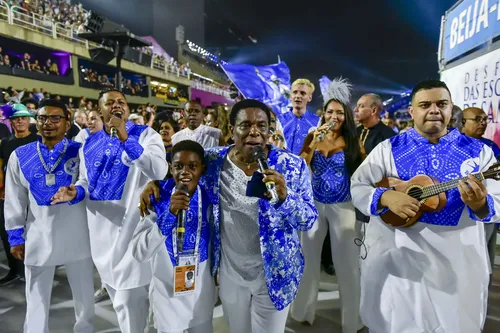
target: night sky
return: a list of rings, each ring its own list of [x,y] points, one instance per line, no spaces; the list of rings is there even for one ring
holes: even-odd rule
[[[385,99],[411,89],[414,84],[423,79],[439,78],[437,56],[441,17],[458,0],[296,0],[292,1],[274,0],[81,0],[86,8],[96,10],[115,21],[124,25],[139,36],[152,35],[169,54],[176,56],[175,26],[182,24],[186,30],[185,38],[201,44],[204,35],[205,48],[214,53],[218,46],[225,61],[261,65],[277,63],[278,55],[291,68],[292,80],[303,76],[316,83],[323,74],[331,78],[341,76],[349,79],[355,86],[353,101],[363,93],[372,92],[381,94]],[[312,103],[314,107],[320,107],[322,103],[318,88]],[[228,28],[243,39],[243,44],[229,33]],[[259,41],[256,45],[246,38],[249,34]]]
[[[277,62],[277,55],[290,66],[292,78],[305,77],[316,83],[323,74],[332,77],[342,76],[348,78],[355,86],[355,97],[367,92],[376,92],[386,98],[412,88],[415,83],[423,79],[439,78],[437,60],[437,55],[441,17],[457,0],[391,0],[323,1],[315,0],[299,1],[261,0],[245,1],[223,0],[207,0],[209,5],[216,7],[220,16],[232,21],[243,31],[258,39],[258,44],[244,46],[237,49],[224,50],[223,59],[232,62],[262,65]],[[211,30],[206,28],[206,44],[212,46],[222,42]],[[321,103],[320,94],[315,94],[314,105],[318,107]],[[213,10],[208,10],[209,16],[213,16]]]

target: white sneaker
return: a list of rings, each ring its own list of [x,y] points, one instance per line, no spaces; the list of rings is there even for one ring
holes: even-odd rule
[[[94,302],[96,303],[104,301],[104,300],[109,298],[109,295],[106,289],[106,288],[101,287],[103,288],[101,288],[95,292],[94,297]]]

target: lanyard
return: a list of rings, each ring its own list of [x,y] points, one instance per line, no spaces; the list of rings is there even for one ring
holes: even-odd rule
[[[40,141],[37,141],[37,150],[38,156],[44,168],[48,174],[52,174],[55,170],[62,160],[66,152],[68,145],[68,140],[66,140],[65,143],[63,150],[58,159],[53,165],[51,169],[49,169],[46,163],[43,158],[40,147]]]
[[[198,222],[196,238],[195,246],[194,251],[194,255],[198,257],[198,262],[199,260],[199,245],[201,236],[202,220],[202,196],[200,187],[198,185],[197,189],[198,199]],[[177,231],[175,227],[172,231],[172,240],[173,254],[177,264],[179,261],[178,262],[177,243]],[[186,237],[186,234],[184,234],[184,237]]]

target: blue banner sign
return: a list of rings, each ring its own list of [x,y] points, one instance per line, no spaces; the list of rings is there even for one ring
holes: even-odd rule
[[[497,0],[464,0],[457,6],[448,12],[447,11],[444,32],[443,58],[446,63],[454,59],[468,51],[485,43],[496,36],[500,35],[500,2]]]

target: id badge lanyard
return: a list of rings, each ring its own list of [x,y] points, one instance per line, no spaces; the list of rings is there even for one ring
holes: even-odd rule
[[[202,221],[202,195],[200,187],[198,185],[197,189],[198,201],[198,223],[196,237],[195,246],[194,250],[185,251],[184,250],[182,254],[177,252],[177,233],[175,227],[172,231],[172,249],[176,264],[177,266],[179,263],[179,256],[186,255],[193,255],[196,259],[196,264],[197,270],[196,275],[198,275],[199,267],[199,246],[201,237]],[[183,236],[186,237],[186,232]]]

